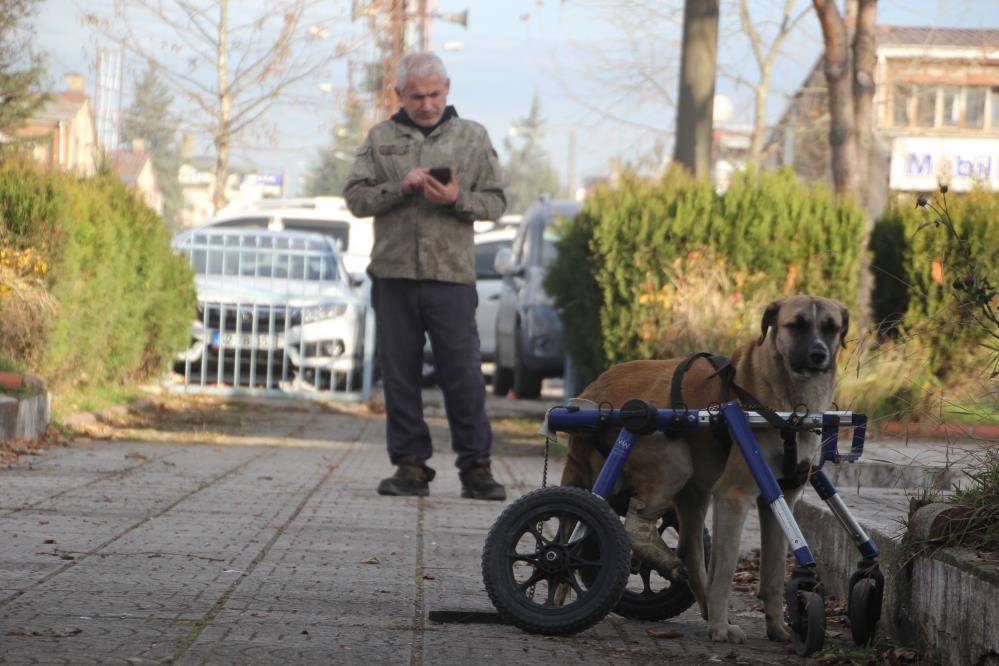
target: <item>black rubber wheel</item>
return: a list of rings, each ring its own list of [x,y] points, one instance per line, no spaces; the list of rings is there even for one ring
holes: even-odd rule
[[[855,583],[851,590],[848,605],[848,617],[850,622],[852,638],[857,646],[869,645],[875,637],[878,622],[880,617],[883,597],[882,589],[877,585],[876,581],[870,578],[862,578]]]
[[[533,372],[524,364],[523,359],[522,345],[520,339],[520,333],[515,334],[515,352],[513,374],[513,389],[518,399],[535,399],[540,397],[542,385],[542,377],[538,374]]]
[[[497,361],[492,378],[492,391],[494,395],[501,396],[506,396],[513,385],[513,373],[512,369],[500,366]]]
[[[692,606],[696,601],[694,594],[685,580],[675,577],[665,578],[633,556],[629,583],[613,612],[631,619],[656,621],[675,617]],[[679,522],[675,509],[671,509],[662,519],[658,527],[659,533],[670,548],[675,549],[677,545],[675,535]],[[709,562],[711,546],[710,532],[705,528],[703,532],[703,542],[705,565]]]
[[[619,518],[604,500],[586,490],[568,487],[550,487],[530,492],[508,507],[493,525],[487,537],[482,559],[483,578],[489,598],[504,619],[530,633],[565,635],[583,631],[603,619],[619,601],[628,579],[631,553],[627,537]],[[585,526],[587,535],[573,543],[568,542],[577,523]]]
[[[801,656],[808,656],[821,649],[824,643],[826,620],[824,602],[822,596],[814,592],[803,590],[798,590],[794,598],[787,601],[797,604],[797,612],[791,614],[792,645],[795,653]]]

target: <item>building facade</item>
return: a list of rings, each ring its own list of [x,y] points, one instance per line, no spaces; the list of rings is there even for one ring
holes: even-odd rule
[[[964,191],[979,186],[999,190],[999,30],[927,28],[878,26],[874,128],[870,166],[871,214],[878,215],[892,192],[931,192],[944,182],[954,191]],[[790,165],[802,177],[813,180],[830,179],[829,120],[825,80],[821,59],[814,67],[771,134],[767,147],[768,166]]]
[[[91,176],[96,172],[100,157],[100,153],[91,104],[84,91],[84,78],[77,74],[71,74],[66,77],[66,90],[49,93],[48,98],[16,132],[18,139],[29,140],[32,145],[31,154],[40,163],[67,171],[81,177]]]

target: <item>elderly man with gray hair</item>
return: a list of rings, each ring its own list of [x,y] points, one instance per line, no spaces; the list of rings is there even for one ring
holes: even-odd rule
[[[348,206],[356,217],[374,216],[374,244],[369,268],[387,417],[387,447],[396,474],[380,482],[379,494],[426,496],[435,473],[426,463],[433,453],[429,430],[423,416],[421,388],[424,335],[429,335],[462,485],[462,497],[490,500],[505,500],[505,488],[493,478],[490,467],[491,429],[484,410],[485,393],[475,312],[477,305],[474,258],[473,221],[499,219],[506,206],[498,160],[485,129],[477,123],[459,118],[454,108],[446,104],[451,83],[441,60],[431,52],[405,54],[399,62],[396,89],[402,108],[389,119],[375,126],[357,152],[343,191]]]

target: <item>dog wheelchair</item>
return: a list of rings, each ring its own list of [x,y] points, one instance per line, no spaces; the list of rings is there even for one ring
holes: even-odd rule
[[[527,494],[508,507],[494,523],[487,538],[482,559],[484,583],[493,604],[505,620],[531,633],[563,635],[584,631],[613,611],[634,619],[666,619],[682,612],[695,603],[693,594],[683,579],[669,579],[662,590],[651,590],[649,568],[634,560],[619,514],[607,502],[638,437],[660,431],[675,435],[680,428],[708,427],[725,429],[743,456],[761,492],[761,498],[774,513],[790,545],[797,564],[784,588],[794,651],[804,657],[823,647],[826,623],[824,593],[815,571],[816,562],[771,470],[762,457],[752,428],[770,427],[775,415],[743,410],[735,400],[705,409],[658,409],[643,400],[629,400],[620,409],[571,406],[549,409],[543,430],[547,432],[593,432],[600,428],[621,428],[591,491],[568,487],[544,487]],[[878,548],[851,514],[821,466],[825,463],[854,462],[862,456],[867,418],[857,413],[839,411],[820,413],[776,413],[779,418],[801,430],[821,431],[822,440],[820,465],[809,474],[810,483],[854,541],[862,557],[849,581],[848,617],[854,642],[860,646],[873,640],[885,590]],[[852,445],[848,454],[838,452],[839,428],[852,427]],[[642,577],[642,592],[626,590],[631,574]],[[667,514],[659,531],[676,526],[674,514]],[[705,529],[705,559],[709,553],[710,539]]]

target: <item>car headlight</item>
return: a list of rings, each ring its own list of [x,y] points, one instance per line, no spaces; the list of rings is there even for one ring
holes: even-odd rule
[[[303,323],[312,323],[320,321],[334,319],[343,315],[346,311],[348,306],[343,303],[327,303],[314,306],[303,307],[302,316]]]

